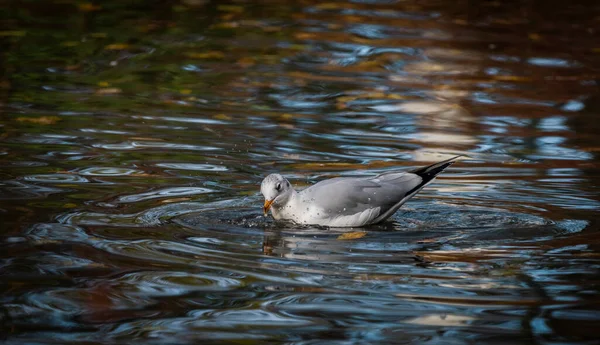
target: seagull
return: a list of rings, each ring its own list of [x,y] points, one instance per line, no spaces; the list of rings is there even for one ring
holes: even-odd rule
[[[288,180],[281,175],[276,173],[268,175],[261,183],[261,192],[265,199],[263,210],[266,217],[270,209],[274,219],[291,221],[298,224],[315,225],[334,227],[358,227],[380,223],[391,216],[407,201],[435,179],[437,175],[454,163],[459,156],[458,156],[427,166],[408,171],[392,171],[369,177],[342,177],[325,180],[317,183],[297,193]]]

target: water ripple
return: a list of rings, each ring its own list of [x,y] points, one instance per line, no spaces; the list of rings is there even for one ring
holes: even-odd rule
[[[169,271],[165,272],[157,271],[151,271],[149,272],[138,272],[125,275],[112,281],[111,283],[117,285],[122,292],[126,295],[134,294],[134,295],[151,297],[162,296],[175,296],[190,293],[196,291],[215,291],[232,290],[238,288],[243,285],[242,280],[214,275],[207,273],[196,273]]]
[[[142,173],[141,171],[133,169],[114,167],[90,167],[85,169],[78,171],[78,174],[86,176],[125,176]]]
[[[1,36],[8,38],[5,55],[12,58],[0,85],[3,120],[0,124],[0,211],[1,339],[8,344],[79,343],[216,344],[226,343],[381,344],[565,343],[582,345],[597,342],[600,263],[598,253],[598,75],[595,7],[569,3],[519,6],[508,2],[466,2],[362,0],[294,3],[293,11],[285,2],[222,2],[199,0],[138,5],[108,0],[101,3],[84,2],[39,8],[17,1]],[[384,223],[362,228],[330,228],[277,221],[262,214],[261,178],[279,171],[301,189],[328,177],[372,175],[397,169],[410,169],[459,154],[466,155]],[[64,24],[66,18],[84,18],[83,31]]]
[[[204,151],[208,151],[221,150],[218,147],[184,144],[164,142],[152,142],[130,141],[120,143],[112,144],[95,144],[92,146],[109,150],[130,150],[153,149],[164,149],[181,150]]]
[[[159,198],[172,197],[177,197],[195,195],[201,194],[210,193],[214,192],[214,190],[198,187],[171,187],[153,191],[141,193],[133,195],[128,195],[117,198],[117,202],[122,203],[132,203],[147,200]]]
[[[40,223],[34,225],[25,232],[27,236],[36,241],[72,241],[83,242],[89,240],[89,235],[80,227],[65,224],[55,223]]]
[[[50,187],[16,181],[10,181],[6,181],[0,182],[0,191],[3,191],[0,194],[0,199],[7,200],[23,199],[40,198],[44,198],[51,194],[59,193],[64,191],[67,189]]]
[[[206,164],[182,163],[157,163],[156,166],[164,168],[174,169],[181,170],[204,171],[212,171],[217,172],[228,171],[227,167],[218,165]]]
[[[36,182],[51,183],[87,183],[91,181],[81,176],[73,174],[45,174],[43,175],[29,175],[22,177],[26,181]]]

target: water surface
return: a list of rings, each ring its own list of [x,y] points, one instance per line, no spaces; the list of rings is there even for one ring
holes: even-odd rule
[[[11,2],[1,11],[0,144],[0,339],[9,344],[101,344],[134,343],[161,344],[239,343],[594,344],[600,324],[600,268],[598,126],[600,65],[599,6],[596,2],[511,2],[374,1],[265,3],[188,0],[151,3],[45,1]],[[298,189],[335,176],[360,176],[424,165],[459,154],[466,156],[381,225],[353,229],[333,229],[277,223],[261,214],[260,180],[270,172],[283,172]]]

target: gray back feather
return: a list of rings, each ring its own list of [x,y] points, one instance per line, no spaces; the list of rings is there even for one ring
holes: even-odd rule
[[[370,208],[381,208],[377,216],[389,210],[406,197],[407,193],[416,187],[422,182],[422,178],[415,174],[403,172],[389,172],[374,177],[364,178],[336,178],[320,182],[302,191],[299,196],[308,202],[314,202],[328,213],[342,216],[355,214]]]

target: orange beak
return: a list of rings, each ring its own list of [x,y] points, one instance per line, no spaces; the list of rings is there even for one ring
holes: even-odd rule
[[[267,216],[272,203],[273,203],[274,199],[272,200],[265,200],[264,206],[263,208],[264,216]]]

